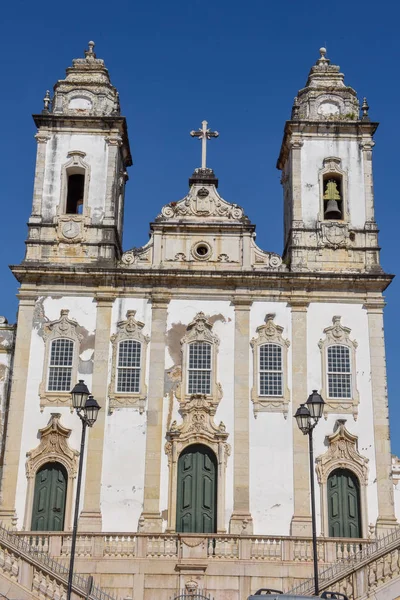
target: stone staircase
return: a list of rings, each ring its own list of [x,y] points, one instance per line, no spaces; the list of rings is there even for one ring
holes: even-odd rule
[[[8,598],[23,600],[31,600],[38,597],[42,600],[66,600],[68,569],[64,561],[54,559],[39,546],[32,545],[28,541],[0,524],[0,600],[2,595]],[[118,600],[114,596],[94,585],[91,578],[75,573],[73,579],[73,596],[75,600]]]
[[[320,571],[319,576],[319,583],[320,591],[329,590],[343,593],[351,600],[397,600],[400,596],[400,527],[379,538],[373,543],[364,547],[357,553]],[[312,595],[314,590],[314,579],[310,578],[289,590],[288,594]]]

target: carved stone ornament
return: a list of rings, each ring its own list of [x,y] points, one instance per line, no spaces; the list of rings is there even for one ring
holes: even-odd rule
[[[279,412],[283,413],[285,419],[287,418],[290,393],[287,384],[287,355],[290,344],[289,340],[283,337],[284,328],[274,323],[275,314],[270,313],[265,316],[265,323],[256,329],[257,336],[252,339],[250,343],[253,351],[253,385],[251,393],[255,418],[257,418],[258,412]],[[259,357],[260,347],[270,343],[276,344],[281,348],[282,366],[282,396],[261,396],[259,392],[259,381],[260,377],[259,366]]]
[[[326,419],[329,413],[352,413],[356,421],[358,415],[359,395],[356,384],[356,351],[358,344],[356,340],[350,340],[351,329],[341,324],[341,316],[335,315],[332,319],[333,325],[324,329],[325,339],[321,339],[318,345],[321,351],[322,365],[322,394],[325,400],[324,415]],[[329,398],[329,392],[327,367],[328,369],[327,352],[328,347],[334,345],[342,345],[348,347],[350,354],[351,398]]]
[[[122,256],[120,262],[120,266],[136,266],[141,264],[148,265],[152,262],[153,242],[151,238],[148,243],[144,246],[139,248],[133,248],[125,252]]]
[[[328,479],[332,472],[338,469],[347,469],[353,472],[358,478],[360,485],[361,517],[362,532],[366,537],[368,530],[367,500],[366,493],[368,482],[368,465],[369,459],[360,454],[358,448],[358,437],[347,430],[345,419],[337,419],[334,429],[334,433],[326,437],[325,442],[328,448],[326,452],[316,458],[316,471],[321,493],[321,503],[322,535],[328,535],[328,506],[327,489]]]
[[[328,222],[320,223],[320,227],[318,231],[318,245],[334,249],[343,248],[349,248],[349,227],[347,223]]]
[[[186,335],[181,339],[182,353],[182,383],[176,387],[176,394],[177,398],[186,399],[190,397],[187,391],[187,379],[189,348],[190,343],[195,342],[207,342],[211,344],[212,348],[212,357],[211,362],[212,366],[211,375],[211,401],[217,407],[223,395],[221,385],[216,381],[217,365],[217,357],[220,340],[212,331],[212,325],[203,312],[199,312],[188,326]]]
[[[264,266],[263,267],[275,270],[276,269],[282,270],[286,269],[286,266],[282,264],[282,257],[275,253],[265,251],[258,247],[253,238],[251,242],[251,264],[256,267]]]
[[[27,458],[26,465],[26,477],[33,478],[40,467],[49,462],[60,462],[66,469],[69,477],[76,478],[79,452],[70,448],[68,444],[68,439],[72,431],[64,427],[60,424],[61,415],[57,413],[51,413],[51,417],[47,426],[39,430],[40,443],[37,447],[26,454]]]
[[[135,319],[136,310],[128,310],[126,314],[126,319],[117,323],[117,333],[111,336],[111,341],[113,350],[112,355],[112,362],[111,377],[109,387],[109,412],[112,413],[115,408],[129,407],[134,408],[138,408],[140,413],[144,411],[147,394],[147,387],[145,381],[147,348],[150,338],[142,333],[145,324]],[[139,342],[141,346],[140,377],[139,392],[121,392],[117,391],[118,348],[120,343],[125,340],[133,340]]]
[[[218,477],[217,488],[218,492],[217,513],[217,531],[224,531],[225,483],[225,474],[227,459],[231,451],[230,446],[227,442],[228,434],[225,426],[222,422],[217,426],[214,421],[216,409],[215,403],[205,395],[195,394],[188,399],[180,403],[179,413],[184,421],[179,425],[174,421],[167,432],[166,437],[165,451],[168,457],[169,471],[169,496],[168,529],[174,532],[176,521],[176,494],[177,468],[179,456],[186,447],[193,444],[203,444],[212,449],[216,456],[218,463]]]
[[[71,400],[70,390],[64,391],[48,391],[47,385],[50,357],[51,342],[58,338],[66,338],[74,341],[71,379],[71,383],[77,381],[77,372],[80,344],[83,337],[77,330],[79,326],[76,320],[68,318],[69,312],[68,308],[60,310],[60,319],[50,322],[44,324],[42,337],[45,344],[45,350],[42,380],[39,387],[40,405],[41,411],[46,406],[71,406]]]
[[[187,217],[193,219],[193,217],[201,220],[205,217],[209,217],[216,221],[227,220],[240,221],[246,218],[243,209],[237,205],[229,203],[219,196],[214,186],[205,187],[197,185],[193,185],[190,190],[188,196],[177,202],[171,202],[163,207],[161,213],[157,219],[158,221],[180,219]]]

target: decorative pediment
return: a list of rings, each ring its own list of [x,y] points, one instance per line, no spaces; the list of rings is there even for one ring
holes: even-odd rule
[[[76,329],[78,325],[77,321],[68,318],[69,313],[69,309],[62,309],[60,312],[60,318],[54,321],[46,323],[43,327],[43,337],[45,341],[52,338],[62,337],[66,337],[80,340],[79,342],[83,339],[82,335],[77,333]]]
[[[206,316],[203,312],[199,312],[195,317],[192,322],[191,321],[187,327],[187,333],[181,340],[181,344],[187,344],[193,341],[204,341],[213,344],[219,345],[219,339],[212,331],[212,323],[208,320]]]
[[[190,190],[187,196],[178,202],[171,202],[163,207],[161,213],[157,218],[157,221],[182,219],[186,218],[203,220],[205,218],[210,218],[218,221],[222,220],[237,221],[248,220],[242,208],[236,204],[229,203],[219,196],[214,186],[193,185]]]
[[[341,468],[349,469],[355,472],[361,482],[367,484],[368,478],[368,459],[360,454],[358,450],[358,437],[350,433],[345,426],[346,420],[342,419],[336,421],[335,429],[334,433],[326,437],[326,441],[328,446],[328,450],[316,459],[316,470],[319,483],[326,483],[330,473],[336,469]]]
[[[357,348],[358,344],[355,340],[351,340],[350,337],[351,329],[342,325],[341,322],[341,316],[335,315],[332,319],[333,325],[324,329],[324,332],[326,336],[326,340],[320,340],[319,345],[320,349],[323,345],[332,344],[338,344],[343,343],[352,347]]]
[[[139,341],[148,343],[151,339],[147,336],[143,335],[142,330],[144,327],[144,323],[135,319],[136,311],[134,310],[128,310],[126,314],[126,320],[119,321],[117,324],[117,333],[111,336],[111,342],[115,342],[116,340],[121,341],[124,339],[135,339]]]
[[[251,346],[260,345],[264,343],[271,343],[275,342],[285,346],[288,348],[290,344],[289,340],[282,337],[283,332],[284,328],[274,323],[275,315],[274,313],[268,313],[265,318],[265,324],[257,327],[256,331],[258,337],[251,340]]]
[[[79,452],[70,448],[68,442],[72,430],[63,427],[60,422],[61,416],[59,413],[51,413],[51,417],[47,426],[39,430],[40,444],[34,449],[27,453],[26,472],[27,478],[34,477],[39,468],[44,464],[50,462],[58,462],[64,465],[67,470],[69,477],[75,477],[77,473],[77,464]]]

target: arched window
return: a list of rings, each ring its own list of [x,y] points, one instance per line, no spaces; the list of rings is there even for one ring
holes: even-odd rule
[[[283,396],[283,373],[282,352],[282,348],[279,344],[264,344],[259,347],[259,392],[260,396]]]
[[[67,153],[68,161],[63,165],[62,180],[62,187],[61,196],[62,200],[59,207],[59,214],[76,214],[83,215],[86,208],[89,189],[90,173],[90,167],[84,160],[86,153],[78,150],[73,150]]]
[[[217,525],[217,473],[218,469],[216,456],[212,450],[203,444],[195,444],[185,448],[179,457],[178,464],[178,477],[176,531],[187,533],[215,533]]]
[[[360,486],[358,478],[353,472],[348,469],[336,469],[329,475],[327,484],[328,506],[328,525],[330,537],[336,537],[357,538],[361,537],[361,518],[360,495]]]
[[[253,385],[251,395],[255,415],[258,411],[273,412],[282,412],[286,417],[288,410],[289,399],[290,395],[287,384],[287,360],[289,341],[282,336],[284,328],[274,323],[275,314],[269,312],[265,317],[265,323],[256,328],[257,335],[250,341],[253,351]]]
[[[118,371],[116,388],[116,392],[129,393],[139,393],[140,389],[141,352],[141,346],[140,342],[133,340],[123,340],[118,345]]]
[[[72,340],[64,338],[59,338],[51,341],[49,365],[48,382],[47,390],[59,392],[70,391],[71,387],[74,352],[74,343]]]
[[[204,342],[194,342],[189,345],[188,376],[188,387],[187,394],[203,394],[208,395],[211,393],[212,355],[212,349],[211,344]]]
[[[66,211],[67,214],[82,214],[83,210],[84,195],[85,185],[85,174],[83,170],[79,172],[67,172],[67,188]]]
[[[343,398],[344,399],[351,399],[352,395],[351,374],[351,361],[350,350],[347,346],[339,345],[332,345],[327,347],[327,368],[328,390],[328,397],[335,399]]]
[[[146,357],[149,338],[143,332],[145,324],[135,319],[136,310],[127,310],[126,319],[117,323],[117,332],[110,337],[113,349],[111,377],[109,387],[109,409],[111,413],[115,408],[130,407],[138,408],[141,414],[144,410],[147,391],[145,379],[146,373]]]
[[[68,475],[64,466],[56,462],[51,462],[43,465],[36,474],[31,527],[32,531],[62,531],[64,528],[64,523],[66,499]]]
[[[342,180],[341,174],[326,174],[323,179],[323,203],[324,219],[329,220],[343,220],[343,203]]]

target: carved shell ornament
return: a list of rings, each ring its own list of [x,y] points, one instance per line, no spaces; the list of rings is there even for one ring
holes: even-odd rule
[[[171,202],[163,207],[160,215],[161,219],[172,219],[182,217],[197,217],[201,218],[208,217],[225,218],[231,220],[241,220],[245,217],[243,209],[236,204],[232,204],[226,201],[218,195],[214,188],[207,189],[203,186],[199,188],[193,187],[186,197],[177,202]]]

